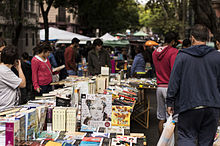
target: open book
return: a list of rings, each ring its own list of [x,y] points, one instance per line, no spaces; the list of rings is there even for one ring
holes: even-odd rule
[[[62,70],[64,67],[65,69],[65,65],[60,66],[55,68],[54,67],[52,71],[54,72]]]

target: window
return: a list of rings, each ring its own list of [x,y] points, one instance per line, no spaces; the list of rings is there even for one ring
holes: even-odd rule
[[[28,46],[28,33],[26,33],[26,46]]]
[[[29,9],[29,2],[28,4],[29,1],[28,0],[24,0],[24,9],[28,11]]]
[[[35,6],[34,8],[35,4],[35,1],[34,0],[30,0],[31,12],[33,13],[35,9],[34,10]]]
[[[35,35],[36,34],[32,33],[32,46],[35,46]]]
[[[66,22],[66,9],[63,7],[59,7],[58,12],[58,21],[61,22]]]

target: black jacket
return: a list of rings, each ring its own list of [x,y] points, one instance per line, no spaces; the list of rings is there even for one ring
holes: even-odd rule
[[[220,53],[213,48],[209,47],[205,45],[196,45],[198,46],[193,46],[180,51],[176,58],[170,77],[167,95],[167,107],[175,107],[175,113],[179,113],[199,106],[203,106],[220,108]]]
[[[99,50],[99,56],[97,56],[95,49],[91,49],[93,50],[89,51],[88,58],[88,71],[90,75],[97,75],[101,73],[101,69],[102,65],[104,67],[106,66],[110,68],[111,71],[111,65],[110,56],[108,52],[106,50],[102,49],[101,50],[100,52]]]

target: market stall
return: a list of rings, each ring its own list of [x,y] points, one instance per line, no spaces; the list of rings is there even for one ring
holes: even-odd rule
[[[74,145],[86,145],[90,144],[103,145],[122,145],[126,144],[131,145],[146,145],[146,140],[143,133],[130,133],[130,121],[131,117],[135,111],[136,102],[140,103],[141,100],[138,100],[138,90],[133,83],[133,79],[125,80],[123,74],[113,74],[109,75],[103,72],[102,75],[91,77],[83,77],[71,76],[64,80],[51,84],[54,85],[63,85],[63,88],[55,90],[45,94],[41,97],[36,97],[37,100],[29,101],[28,104],[0,111],[0,117],[1,133],[0,137],[1,141],[1,145],[6,145],[10,144],[15,145],[36,145],[40,144],[48,146],[49,145],[61,145],[65,144]]]

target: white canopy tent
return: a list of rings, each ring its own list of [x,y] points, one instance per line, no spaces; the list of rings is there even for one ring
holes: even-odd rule
[[[89,37],[74,33],[63,30],[57,28],[51,27],[49,27],[49,40],[55,40],[59,41],[70,42],[71,44],[71,40],[75,37],[79,39],[80,40],[80,44],[85,44],[83,43],[92,39]],[[45,40],[45,29],[41,29],[40,32],[40,39],[41,41]]]
[[[118,40],[118,39],[108,33],[106,33],[106,34],[100,37],[100,39],[102,39],[104,41],[111,41]]]

